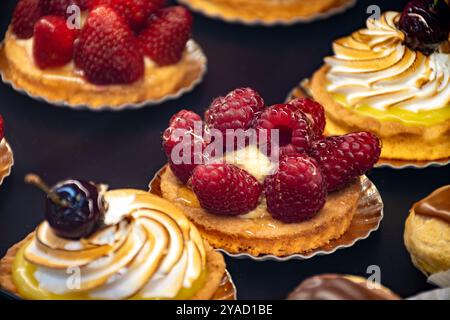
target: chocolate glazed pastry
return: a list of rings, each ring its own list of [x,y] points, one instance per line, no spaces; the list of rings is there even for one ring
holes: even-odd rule
[[[414,209],[416,214],[440,219],[450,223],[450,185],[438,189],[424,199],[415,204]]]
[[[381,286],[373,288],[371,287],[369,282],[363,278],[352,276],[346,276],[331,274],[324,274],[326,275],[315,276],[307,279],[300,284],[287,298],[289,300],[399,300],[400,298],[388,289]]]

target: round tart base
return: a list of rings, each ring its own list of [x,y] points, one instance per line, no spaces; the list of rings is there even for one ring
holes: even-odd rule
[[[206,253],[206,260],[207,276],[205,280],[204,285],[191,299],[194,300],[208,300],[212,299],[219,300],[232,300],[236,299],[236,289],[228,273],[225,268],[225,262],[223,257],[220,253],[216,252],[207,244],[205,244]],[[20,248],[32,238],[33,233],[31,233],[22,241],[14,245],[8,250],[6,255],[0,260],[0,288],[18,296],[18,291],[13,281],[12,272],[12,268],[15,257]]]
[[[336,102],[326,89],[326,75],[329,69],[329,66],[324,66],[313,75],[310,84],[311,96],[325,107],[327,118],[327,123],[325,131],[327,135],[339,135],[351,132],[366,130],[373,132],[381,138],[383,143],[381,158],[403,160],[424,161],[443,159],[450,157],[450,119],[438,125],[427,127],[421,126],[405,125],[400,122],[394,121],[380,121],[372,117],[361,114],[349,108],[345,108]]]
[[[264,217],[255,219],[236,217],[227,217],[210,214],[201,208],[193,205],[196,199],[193,193],[180,183],[168,167],[161,177],[160,187],[163,197],[181,207],[187,216],[197,227],[205,239],[215,248],[220,248],[231,254],[247,253],[253,256],[272,255],[280,257],[298,254],[307,253],[314,249],[326,246],[330,241],[340,238],[348,229],[356,211],[361,192],[361,181],[356,181],[345,189],[330,194],[324,207],[314,218],[300,223],[286,224],[274,219],[267,213]],[[192,196],[194,200],[188,206],[186,200]]]
[[[405,223],[404,240],[406,247],[411,256],[411,259],[416,268],[423,272],[426,276],[443,271],[450,270],[450,224],[439,219],[427,217],[415,214],[414,208],[412,209]]]
[[[243,0],[178,0],[193,10],[213,18],[217,18],[229,22],[234,22],[252,25],[264,25],[268,26],[275,25],[286,25],[304,22],[309,22],[317,19],[324,18],[343,11],[355,4],[356,0],[332,0],[310,1],[299,0],[281,3],[280,1],[266,0],[267,1]]]
[[[6,177],[10,175],[12,166],[13,166],[14,162],[13,154],[11,149],[9,145],[5,139],[3,139],[0,143],[0,185],[1,185]]]
[[[33,98],[43,100],[54,105],[76,108],[87,108],[93,110],[120,110],[126,108],[136,108],[161,103],[167,100],[177,98],[183,94],[192,90],[202,79],[206,71],[207,59],[199,46],[192,39],[188,42],[182,59],[177,63],[172,65],[159,67],[146,58],[145,72],[143,78],[131,84],[121,85],[98,86],[87,82],[80,75],[75,73],[73,63],[57,69],[50,69],[43,71],[35,66],[31,52],[31,40],[18,40],[8,29],[4,41],[0,46],[0,72],[4,82],[10,84],[16,90]]]

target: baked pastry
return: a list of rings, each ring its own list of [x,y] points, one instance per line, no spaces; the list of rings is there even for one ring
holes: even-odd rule
[[[405,224],[404,239],[405,245],[411,256],[413,264],[427,276],[438,272],[450,270],[450,249],[449,245],[450,239],[450,184],[436,190],[427,197],[413,205]]]
[[[349,275],[327,274],[322,274],[324,275],[314,276],[305,280],[288,295],[287,299],[290,300],[400,300],[400,297],[379,284],[372,283],[361,277]]]
[[[342,134],[363,129],[377,134],[383,142],[382,159],[418,160],[435,160],[450,157],[450,58],[449,31],[450,9],[443,0],[435,1],[425,1],[412,1],[405,9],[403,13],[389,11],[384,13],[379,20],[368,19],[367,27],[335,41],[333,45],[334,55],[325,59],[325,63],[313,76],[309,84],[309,92],[313,98],[325,106],[327,118],[326,135]],[[427,3],[427,8],[418,7]]]
[[[2,116],[0,114],[0,183],[1,185],[3,181],[5,177],[6,177],[10,174],[12,165],[13,165],[13,154],[11,149],[5,138],[4,127],[4,121]]]
[[[119,1],[101,0],[91,1],[89,6],[82,6],[81,1],[70,0],[63,6],[63,1],[56,4],[46,0],[21,0],[16,7],[11,24],[0,47],[0,71],[4,80],[20,91],[24,91],[31,96],[40,98],[52,103],[75,107],[86,106],[92,109],[112,108],[119,109],[128,105],[142,106],[147,103],[156,103],[168,98],[173,98],[193,88],[201,79],[206,70],[206,58],[198,45],[191,38],[192,16],[188,10],[180,6],[161,8],[164,2],[160,0],[150,0],[146,2],[118,0]],[[79,17],[75,8],[82,9]]]
[[[37,227],[35,231],[10,249],[0,263],[0,287],[26,299],[211,299],[219,288],[226,272],[224,258],[203,241],[198,231],[186,218],[180,210],[165,200],[143,191],[128,189],[105,191],[105,186],[77,180],[66,180],[49,189],[35,176],[31,175],[26,178],[47,192],[46,220]]]
[[[330,12],[336,12],[345,9],[356,2],[352,0],[323,0],[319,1],[309,0],[293,0],[289,1],[281,0],[179,0],[183,3],[195,10],[203,13],[209,16],[222,18],[227,21],[237,21],[251,24],[256,23],[272,24],[281,23],[293,23],[300,20],[305,21]]]
[[[180,206],[188,217],[198,228],[204,237],[213,247],[224,249],[231,253],[248,253],[255,256],[268,254],[282,256],[308,252],[341,237],[349,227],[357,208],[357,204],[361,194],[360,176],[370,169],[377,160],[380,153],[379,139],[375,136],[364,132],[342,136],[323,138],[322,134],[325,123],[323,108],[312,100],[302,99],[266,107],[262,98],[257,92],[249,88],[239,88],[222,97],[216,98],[205,112],[205,122],[195,112],[183,110],[172,117],[163,137],[163,145],[170,164],[162,175],[160,186],[163,197]]]

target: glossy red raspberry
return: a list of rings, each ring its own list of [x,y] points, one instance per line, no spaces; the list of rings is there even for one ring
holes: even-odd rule
[[[193,24],[193,18],[191,13],[185,8],[181,6],[174,6],[158,10],[157,12],[150,16],[144,28],[138,37],[140,46],[144,54],[151,58],[155,62],[159,65],[169,65],[177,63],[181,59],[186,47],[186,44],[190,37]]]
[[[88,17],[75,46],[75,51],[74,58],[76,66],[84,72],[84,75],[89,82],[100,85],[121,84],[128,84],[136,81],[142,77],[144,73],[144,59],[137,45],[134,35],[121,16],[117,14],[114,10],[106,6],[98,6],[90,12]]]
[[[217,129],[225,134],[226,129],[241,129],[245,130],[251,127],[255,118],[265,107],[264,101],[260,95],[254,90],[250,88],[239,88],[229,93],[224,97],[220,97],[215,99],[205,113],[205,121],[209,127]]]
[[[378,160],[381,152],[381,143],[377,136],[368,132],[361,132],[359,133],[353,133],[341,136],[328,137],[322,140],[314,142],[311,149],[311,156],[314,157],[319,164],[325,177],[328,192],[341,189],[350,183],[354,179],[372,168]]]
[[[159,9],[165,4],[165,0],[91,0],[89,7],[92,9],[99,5],[107,5],[115,10],[124,17],[127,22],[132,29],[137,31],[141,29],[145,24],[150,15],[155,12]]]
[[[198,138],[203,138],[203,123],[201,117],[193,111],[182,110],[177,113],[173,115],[169,121],[169,127],[164,131],[162,139],[163,141],[163,146],[165,150],[167,155],[169,156],[174,146],[182,140],[182,136],[184,135],[183,130],[186,131],[185,133],[193,137],[195,133],[194,130],[201,131],[200,134],[196,133]],[[177,132],[174,131],[177,129],[182,129]]]
[[[14,11],[11,24],[13,33],[20,39],[27,39],[32,37],[34,30],[34,26],[36,22],[43,14],[40,7],[39,0],[20,0],[17,5]]]
[[[194,124],[197,122],[202,122],[202,120],[200,116],[196,113],[192,111],[183,109],[177,113],[172,116],[169,121],[169,126],[177,128],[194,129]]]
[[[288,223],[298,222],[312,218],[315,214],[321,210],[325,203],[327,195],[325,181],[318,165],[315,160],[306,155],[288,155],[280,159],[278,171],[273,175],[266,177],[264,184],[264,192],[266,197],[268,210],[275,219]]]
[[[265,137],[260,141],[260,145],[266,143],[268,152],[272,152],[271,147],[271,140],[273,136],[273,130],[277,128],[279,136],[279,147],[280,155],[294,154],[299,153],[304,153],[308,151],[312,140],[311,135],[312,135],[309,120],[305,114],[295,106],[288,104],[276,104],[263,111],[260,116],[256,121],[255,127],[258,133],[258,138]]]
[[[0,142],[2,141],[5,135],[4,134],[4,120],[2,116],[0,114]]]
[[[326,123],[325,112],[323,106],[315,101],[310,99],[304,98],[298,98],[289,102],[289,104],[293,105],[298,108],[309,118],[313,135],[314,135],[314,138],[322,138]]]
[[[254,177],[244,170],[229,164],[215,163],[217,164],[200,165],[194,171],[190,181],[193,190],[203,208],[212,214],[231,216],[244,214],[256,208],[262,191],[262,187]]]
[[[77,34],[77,30],[67,28],[66,18],[59,16],[45,16],[40,18],[35,25],[33,47],[33,54],[34,60],[37,66],[42,69],[52,68],[64,66],[72,60],[73,54],[74,42]]]
[[[79,1],[77,0],[40,0],[40,5],[44,15],[49,15],[68,16],[70,15],[67,11],[70,6],[75,5],[79,6]],[[81,5],[80,8],[81,10]]]

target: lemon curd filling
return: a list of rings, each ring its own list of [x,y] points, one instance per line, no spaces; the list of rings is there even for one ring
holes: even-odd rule
[[[24,250],[30,243],[29,241],[19,250],[15,258],[13,266],[13,281],[17,288],[19,295],[25,299],[36,300],[95,300],[90,297],[88,292],[75,292],[73,293],[60,295],[49,292],[41,288],[34,275],[38,267],[26,261],[24,254]],[[190,299],[204,285],[207,274],[204,270],[197,279],[193,282],[191,287],[187,288],[182,288],[173,299],[180,300]],[[162,300],[167,298],[144,298],[139,293],[129,298],[131,300]],[[68,279],[74,275],[68,273]]]
[[[441,123],[450,119],[450,104],[446,107],[434,110],[413,112],[400,107],[392,107],[386,110],[379,110],[369,106],[363,105],[356,107],[352,107],[347,101],[345,96],[341,94],[336,94],[330,93],[334,100],[336,102],[342,106],[357,112],[362,115],[373,117],[381,121],[396,121],[408,126],[421,126],[430,127]]]

